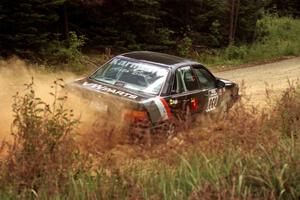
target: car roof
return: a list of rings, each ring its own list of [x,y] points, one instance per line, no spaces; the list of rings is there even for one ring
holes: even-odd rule
[[[176,68],[183,65],[194,64],[199,64],[199,63],[192,61],[188,59],[183,58],[176,56],[171,55],[162,53],[147,51],[133,51],[135,52],[131,52],[123,54],[121,56],[137,60],[141,61],[153,63],[158,65],[167,67]]]

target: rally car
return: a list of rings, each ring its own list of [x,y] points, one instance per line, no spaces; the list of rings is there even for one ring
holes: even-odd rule
[[[216,77],[206,68],[200,63],[187,59],[171,55],[161,53],[145,51],[135,51],[116,56],[100,67],[88,77],[83,79],[78,80],[69,85],[72,90],[79,91],[83,98],[94,96],[91,105],[103,113],[107,113],[108,116],[113,116],[111,112],[118,112],[113,118],[118,121],[122,120],[127,123],[131,129],[139,128],[143,124],[142,128],[149,130],[154,131],[163,127],[169,130],[176,125],[182,125],[185,121],[189,120],[194,116],[203,115],[214,112],[223,112],[229,109],[239,97],[239,88],[236,83]]]

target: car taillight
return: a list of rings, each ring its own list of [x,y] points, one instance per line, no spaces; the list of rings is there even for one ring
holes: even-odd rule
[[[130,110],[126,110],[124,113],[123,117],[126,121],[127,120],[131,122],[140,122],[147,121],[149,120],[148,115],[149,114],[145,111]]]

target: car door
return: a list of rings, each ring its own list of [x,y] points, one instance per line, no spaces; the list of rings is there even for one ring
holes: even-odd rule
[[[191,112],[191,114],[201,112],[205,109],[206,101],[205,90],[200,87],[200,83],[196,75],[191,66],[185,66],[177,69],[174,74],[174,81],[171,85],[171,94],[165,99],[167,100],[172,112],[176,115],[181,114],[187,112]]]
[[[207,69],[200,65],[194,65],[196,66],[192,66],[192,69],[194,73],[195,73],[199,83],[201,90],[202,88],[202,93],[201,93],[203,101],[203,107],[202,111],[209,112],[214,111],[217,107],[219,103],[220,99],[220,97],[218,93],[217,84],[216,78],[210,73]]]

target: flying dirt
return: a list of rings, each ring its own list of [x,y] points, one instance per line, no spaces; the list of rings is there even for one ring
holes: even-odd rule
[[[9,138],[11,125],[13,119],[13,115],[11,107],[12,103],[12,97],[18,92],[22,92],[25,88],[24,84],[30,83],[32,78],[34,78],[34,88],[36,92],[37,96],[46,101],[51,99],[49,93],[52,89],[50,87],[54,80],[58,78],[63,78],[67,82],[75,79],[75,75],[69,72],[51,73],[40,70],[35,66],[28,66],[25,62],[21,60],[16,58],[12,58],[12,59],[5,61],[0,62],[0,112],[0,140],[7,139]]]
[[[33,89],[35,90],[36,96],[42,99],[45,103],[50,104],[53,102],[53,98],[50,94],[53,90],[51,86],[56,79],[63,79],[65,83],[71,82],[81,77],[70,72],[50,72],[33,65],[30,65],[21,60],[16,58],[13,58],[9,60],[0,62],[0,117],[0,142],[4,140],[11,140],[11,126],[13,119],[12,105],[13,101],[13,96],[18,92],[22,93],[25,88],[24,84],[30,83],[33,77],[34,84]],[[67,90],[61,90],[59,95],[67,95],[68,97],[66,107],[75,111],[75,117],[79,119],[81,123],[77,133],[90,133],[97,134],[97,136],[101,135],[103,141],[101,145],[103,146],[107,145],[105,141],[111,140],[112,141],[120,141],[116,137],[120,137],[120,135],[109,136],[110,131],[114,131],[122,126],[122,122],[104,120],[107,116],[99,116],[99,111],[95,117],[95,105],[100,106],[93,101],[88,99],[84,99],[69,93]],[[113,123],[113,130],[111,130],[111,123]]]

